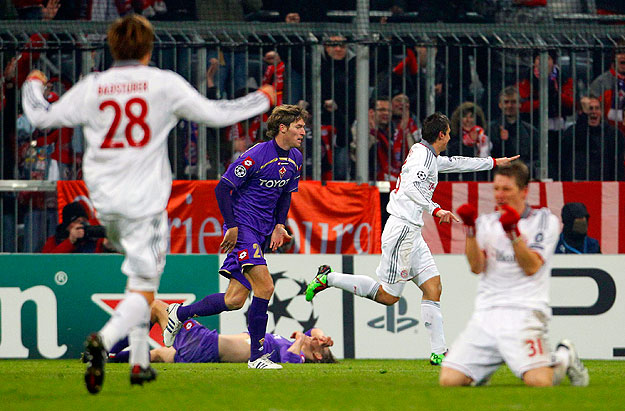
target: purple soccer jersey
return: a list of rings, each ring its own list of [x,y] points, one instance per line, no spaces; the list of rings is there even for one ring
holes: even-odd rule
[[[219,362],[218,339],[219,335],[217,331],[208,329],[198,322],[192,319],[186,321],[174,341],[173,348],[177,349],[174,358],[174,362],[187,363],[200,363]]]
[[[266,333],[265,335],[264,348],[264,353],[271,353],[270,358],[274,363],[304,363],[304,357],[302,353],[297,354],[289,352],[288,350],[294,342],[279,335]]]
[[[271,234],[276,223],[274,214],[278,200],[283,192],[292,192],[297,191],[302,165],[302,154],[298,149],[292,148],[289,152],[287,157],[279,157],[275,140],[259,143],[245,152],[234,162],[230,165],[222,178],[228,182],[234,188],[232,198],[234,217],[238,226],[246,226],[266,236]]]
[[[192,319],[186,321],[176,338],[173,347],[177,350],[174,358],[174,362],[181,363],[199,363],[220,362],[218,346],[219,342],[219,335],[217,331],[209,329]],[[281,336],[267,333],[265,336],[264,348],[266,352],[272,352],[270,357],[273,362],[280,363],[304,363],[303,354],[295,354],[288,351],[293,342]]]

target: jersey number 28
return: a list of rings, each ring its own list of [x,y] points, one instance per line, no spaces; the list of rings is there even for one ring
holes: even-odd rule
[[[145,122],[148,112],[148,106],[146,100],[136,97],[128,100],[124,108],[124,112],[129,121],[125,128],[125,137],[131,147],[141,147],[147,144],[149,141],[151,133],[149,126]],[[113,108],[115,116],[100,148],[104,149],[115,148],[124,148],[126,144],[122,141],[112,141],[122,118],[122,109],[116,101],[112,100],[105,100],[99,105],[100,112],[109,107]],[[135,126],[140,127],[143,131],[143,136],[141,140],[137,141],[132,137],[132,131]],[[132,110],[132,105],[137,105],[141,108],[139,114],[135,115]]]

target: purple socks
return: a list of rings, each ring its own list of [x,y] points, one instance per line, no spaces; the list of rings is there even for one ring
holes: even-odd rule
[[[197,316],[201,317],[214,315],[228,310],[228,309],[225,303],[225,293],[215,293],[207,296],[198,302],[185,306],[178,307],[177,315],[179,320],[183,322],[190,318]]]
[[[264,354],[263,346],[265,335],[268,318],[267,312],[269,300],[264,299],[254,296],[251,303],[248,314],[248,329],[250,336],[251,353],[250,358],[250,362],[255,360]]]

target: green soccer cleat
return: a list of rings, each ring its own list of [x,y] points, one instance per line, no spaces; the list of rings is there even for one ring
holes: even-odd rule
[[[445,353],[439,354],[432,353],[430,357],[430,364],[436,366],[440,366],[444,359],[447,353],[446,351]]]
[[[326,265],[321,265],[318,269],[318,271],[315,277],[308,285],[306,291],[306,301],[312,301],[312,300],[316,294],[328,288],[327,276],[332,270],[330,266]]]

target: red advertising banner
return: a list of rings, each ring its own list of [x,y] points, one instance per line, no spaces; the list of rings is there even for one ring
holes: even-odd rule
[[[380,202],[378,189],[367,185],[333,182],[323,185],[317,182],[301,181],[299,185],[299,191],[293,194],[288,220],[288,224],[295,238],[295,243],[290,252],[301,253],[375,254],[380,253],[381,223]],[[223,235],[222,227],[223,222],[214,193],[217,181],[174,181],[168,207],[170,234],[170,252],[183,254],[200,253],[217,254]],[[83,181],[59,181],[57,185],[59,218],[63,207],[70,202],[78,200],[93,210]]]
[[[588,235],[599,240],[603,254],[625,253],[625,183],[617,182],[560,182],[542,183],[534,182],[529,185],[528,203],[533,207],[547,207],[560,219],[562,206],[569,202],[580,202],[585,204],[590,215]],[[477,208],[479,213],[491,212],[494,208],[493,183],[459,182],[439,182],[433,200],[440,204],[442,208],[455,211],[461,204],[469,202]],[[465,235],[461,224],[445,225],[436,224],[433,217],[424,214],[425,225],[423,235],[433,253],[464,253]]]

